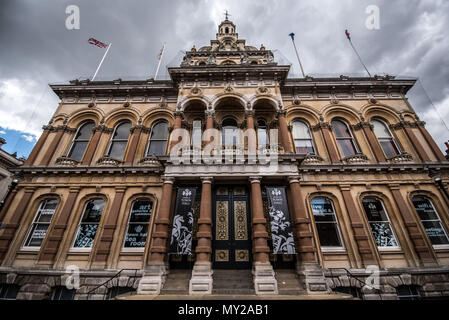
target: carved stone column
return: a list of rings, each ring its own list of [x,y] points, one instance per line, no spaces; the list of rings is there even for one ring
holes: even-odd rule
[[[355,129],[360,128],[362,129],[369,144],[378,162],[385,162],[386,158],[382,149],[378,141],[378,140],[373,131],[372,125],[368,122],[361,122],[355,126]]]
[[[170,216],[174,178],[170,177],[163,177],[163,190],[159,209],[155,221],[155,228],[152,234],[152,244],[149,253],[148,263],[144,275],[139,283],[137,294],[159,294],[165,282],[166,276],[168,272],[168,267],[166,260],[168,240],[170,236],[169,232]]]
[[[417,121],[416,123],[421,133],[424,137],[426,141],[439,161],[447,161],[445,157],[436,143],[425,127],[425,122],[421,121]]]
[[[369,265],[378,264],[375,253],[374,252],[370,245],[369,238],[369,231],[365,227],[362,221],[358,210],[357,209],[350,191],[350,185],[340,185],[340,187],[343,197],[346,208],[350,219],[350,223],[352,228],[360,257],[365,267]]]
[[[33,164],[41,150],[47,139],[49,134],[53,129],[54,128],[50,125],[42,127],[44,130],[42,134],[33,149],[29,156],[25,162],[25,166],[29,166],[33,165]]]
[[[64,127],[59,127],[55,129],[56,133],[53,139],[40,163],[40,165],[44,166],[48,165],[58,146],[61,139],[65,131],[66,131]]]
[[[262,177],[250,177],[251,189],[252,234],[253,236],[253,254],[254,258],[253,269],[253,278],[256,294],[277,294],[278,292],[277,282],[273,268],[269,260],[269,254],[270,250],[267,242],[268,234],[266,231],[266,220],[264,216],[261,188],[260,183]]]
[[[320,123],[312,129],[316,130],[320,130],[323,136],[323,137],[327,151],[328,151],[329,157],[332,163],[336,163],[340,162],[340,160],[337,149],[333,143],[333,140],[330,134],[330,124],[325,122],[320,122]]]
[[[86,151],[83,157],[82,164],[85,165],[90,165],[94,155],[103,132],[105,128],[104,126],[98,126],[94,128],[94,132],[92,136],[91,140],[87,147]]]
[[[288,126],[286,118],[286,112],[287,111],[283,110],[278,112],[279,123],[282,145],[286,153],[293,153],[292,143],[290,137],[289,131],[288,130]]]
[[[292,176],[288,178],[290,186],[290,190],[292,203],[296,237],[298,241],[296,249],[298,253],[299,260],[296,265],[296,271],[302,284],[309,294],[327,294],[329,291],[322,268],[319,264],[316,247],[313,236],[310,219],[307,213],[303,195],[299,184],[300,176]]]
[[[189,294],[211,294],[213,282],[212,275],[213,274],[211,262],[212,244],[212,177],[202,177],[202,187],[200,211],[200,215],[198,221],[198,227],[197,236],[198,242],[195,250],[196,254],[196,261],[192,271],[192,277],[189,283]]]
[[[130,146],[127,153],[125,160],[125,164],[132,164],[135,158],[136,153],[138,145],[142,131],[143,127],[141,125],[137,125],[131,129],[132,132],[130,140]]]
[[[426,240],[426,236],[422,233],[415,218],[410,210],[401,194],[399,189],[399,185],[394,185],[388,185],[391,191],[394,199],[398,207],[403,220],[407,230],[408,235],[411,240],[413,244],[414,250],[417,256],[418,260],[418,266],[423,265],[436,265],[436,257],[431,244]]]
[[[31,188],[25,187],[23,195],[14,212],[10,217],[9,222],[3,225],[3,231],[0,238],[0,265],[3,260],[10,247],[12,241],[20,224],[22,218],[26,210],[29,205],[31,198],[34,194],[35,188]]]
[[[116,187],[116,192],[108,215],[107,220],[103,228],[103,231],[93,259],[93,262],[106,263],[109,256],[111,247],[114,237],[114,233],[116,229],[118,217],[120,213],[120,209],[123,201],[124,194],[126,190],[126,187]]]
[[[41,253],[39,257],[39,264],[47,264],[51,266],[54,262],[65,233],[70,216],[74,207],[75,202],[78,196],[80,189],[79,187],[73,187],[69,189],[69,194],[59,215],[57,221],[52,229],[48,233],[48,240],[44,244],[44,245],[41,249]]]
[[[257,148],[257,140],[254,121],[254,111],[249,109],[246,113],[247,134],[245,138],[244,144],[246,145],[248,151],[248,155],[255,156]]]
[[[175,114],[175,119],[173,127],[173,130],[180,129],[182,128],[182,112],[180,111],[176,111]],[[169,150],[170,150],[181,140],[176,141],[172,141],[170,138],[170,146]]]
[[[402,128],[405,132],[411,143],[415,149],[418,154],[419,157],[423,162],[427,162],[431,160],[430,159],[420,142],[417,138],[415,134],[412,129],[413,124],[407,121],[402,121],[396,125],[393,126],[394,129]]]

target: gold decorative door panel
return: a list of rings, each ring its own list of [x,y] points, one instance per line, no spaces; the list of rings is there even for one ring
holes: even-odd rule
[[[215,191],[214,195],[213,222],[213,233],[214,237],[213,242],[213,248],[214,252],[213,257],[214,268],[231,269],[245,269],[251,267],[251,246],[250,223],[248,193],[246,187],[242,186],[228,187],[230,186],[218,186]]]

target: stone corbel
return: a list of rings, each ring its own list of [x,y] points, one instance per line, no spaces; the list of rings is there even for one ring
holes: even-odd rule
[[[353,130],[357,130],[356,131],[361,129],[365,127],[372,129],[373,129],[374,126],[370,123],[365,121],[362,121],[352,126]]]

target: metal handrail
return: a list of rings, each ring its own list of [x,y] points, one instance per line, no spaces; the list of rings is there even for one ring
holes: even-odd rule
[[[122,269],[119,271],[113,276],[107,280],[103,283],[99,285],[87,292],[87,300],[89,300],[90,295],[94,292],[101,287],[105,286],[119,276],[124,271],[134,271],[134,275],[133,276],[129,276],[129,278],[133,278],[132,286],[134,286],[135,281],[137,277],[137,272],[140,270],[138,269]],[[104,299],[106,298],[107,294],[105,294]]]

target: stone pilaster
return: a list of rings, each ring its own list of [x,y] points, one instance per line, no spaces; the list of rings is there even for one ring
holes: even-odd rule
[[[211,294],[213,283],[212,274],[213,274],[211,262],[212,244],[212,183],[213,179],[210,177],[204,177],[202,180],[202,191],[201,198],[200,215],[198,221],[198,228],[197,235],[198,243],[195,251],[196,253],[196,261],[192,271],[192,276],[189,285],[189,294]]]
[[[253,268],[253,280],[256,294],[262,295],[267,294],[278,294],[278,289],[277,282],[273,268],[269,260],[269,254],[270,250],[267,242],[268,234],[266,231],[266,220],[263,213],[263,206],[261,188],[260,183],[261,177],[250,177],[251,187],[252,226],[254,259]]]
[[[152,245],[150,249],[147,267],[141,280],[137,292],[139,294],[159,294],[165,283],[166,277],[168,273],[168,266],[166,261],[167,249],[167,245],[169,237],[169,231],[171,203],[174,178],[164,176],[162,197],[160,203],[160,207],[155,222],[155,229],[152,235]]]

